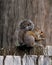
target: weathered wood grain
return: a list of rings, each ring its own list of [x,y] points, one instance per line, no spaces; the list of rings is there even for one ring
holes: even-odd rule
[[[52,46],[46,46],[47,55],[50,56],[52,56]]]
[[[11,56],[6,56],[5,60],[4,61],[4,65],[21,65],[21,57],[19,56],[13,56],[9,55]]]
[[[5,60],[4,65],[13,65],[13,60],[14,62],[13,57],[14,56],[6,56]]]
[[[3,65],[3,58],[5,57],[1,56],[0,57],[0,65]]]
[[[14,65],[21,65],[21,57],[19,56],[14,56]]]
[[[6,56],[6,57],[4,61],[4,65],[37,65],[37,57],[39,56],[33,55],[24,55],[24,57],[22,58],[19,56],[15,56],[10,55]],[[52,61],[50,57],[48,56],[40,55],[38,59],[38,65],[51,65]],[[0,56],[0,65],[3,65],[3,61],[4,57],[2,56]]]
[[[41,65],[51,65],[51,58],[47,57],[49,56],[45,57],[43,55],[39,57],[39,59],[38,64]]]
[[[23,64],[24,65],[36,65],[36,61],[37,57],[36,55],[30,55],[28,56],[24,56],[22,60]]]

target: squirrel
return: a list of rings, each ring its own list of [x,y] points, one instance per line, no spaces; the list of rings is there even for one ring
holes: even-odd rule
[[[20,26],[20,29],[18,35],[18,39],[20,46],[26,45],[28,47],[32,47],[37,43],[35,42],[39,42],[45,40],[45,34],[37,27],[35,27],[35,26],[31,20],[25,20],[21,22],[19,26]]]
[[[34,25],[32,21],[30,20],[25,20],[21,22],[19,26],[20,26],[20,29],[18,35],[18,39],[20,46],[26,45],[28,47],[33,47],[35,40],[34,35],[33,37],[34,33],[32,32],[34,28]]]

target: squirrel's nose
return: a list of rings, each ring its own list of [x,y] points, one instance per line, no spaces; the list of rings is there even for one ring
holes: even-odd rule
[[[31,26],[27,26],[26,29],[27,30],[32,30],[32,27]]]

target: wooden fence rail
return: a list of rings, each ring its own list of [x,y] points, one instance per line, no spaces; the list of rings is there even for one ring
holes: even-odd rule
[[[37,57],[36,55],[30,55],[24,56],[21,60],[21,57],[19,56],[15,56],[7,55],[4,61],[4,64],[3,63],[4,56],[0,56],[0,65],[37,65],[36,63]],[[38,60],[38,65],[47,65],[51,65],[51,58],[49,57],[45,57],[42,55],[41,55]]]

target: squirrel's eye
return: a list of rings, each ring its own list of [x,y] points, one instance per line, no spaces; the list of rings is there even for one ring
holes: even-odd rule
[[[27,25],[30,26],[30,24]]]
[[[29,27],[29,24],[28,25]]]

